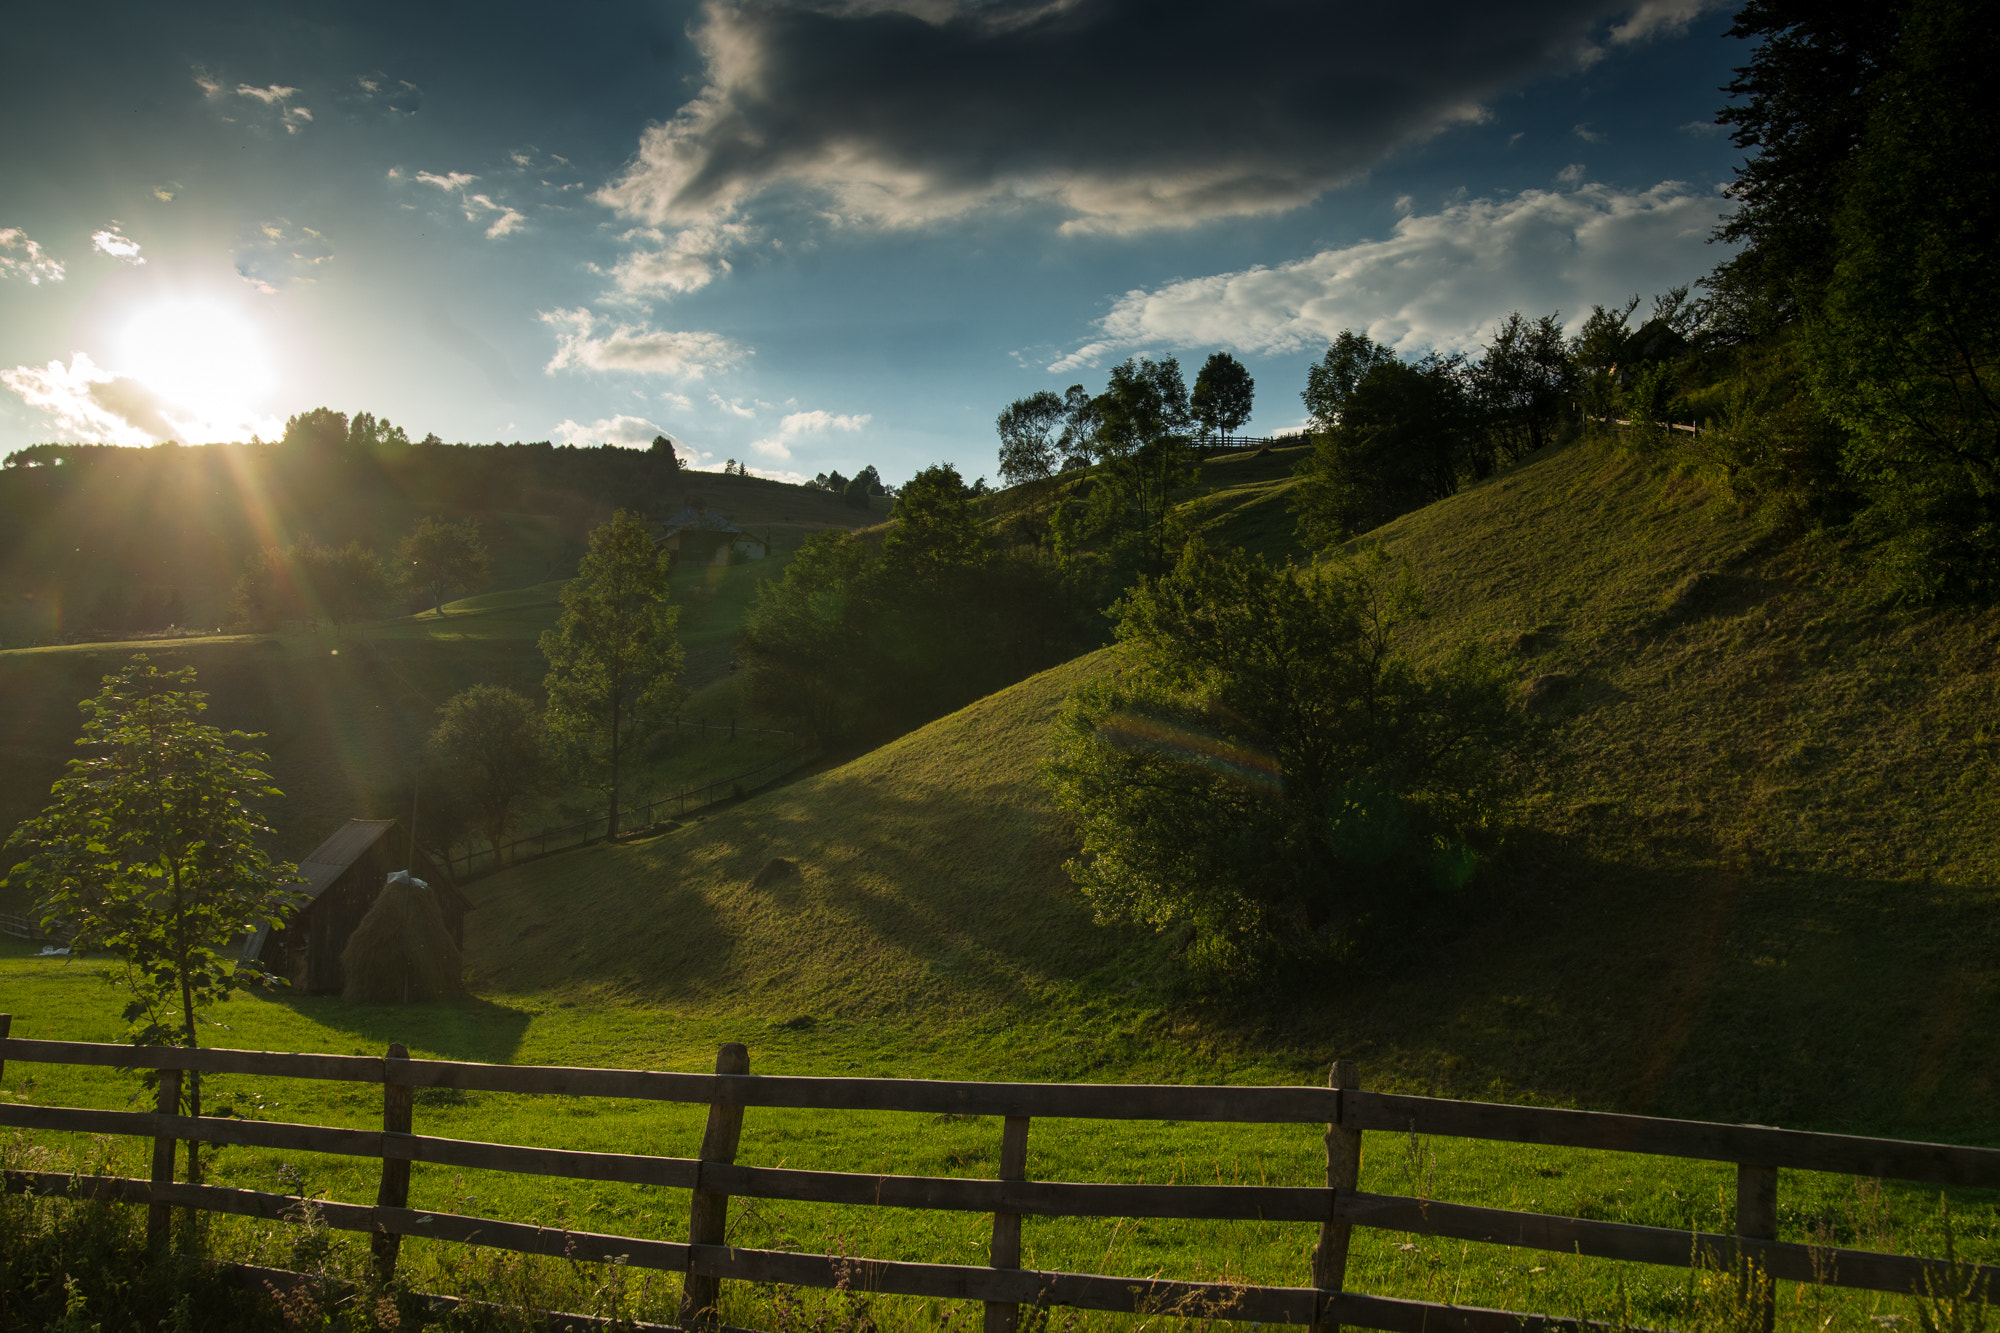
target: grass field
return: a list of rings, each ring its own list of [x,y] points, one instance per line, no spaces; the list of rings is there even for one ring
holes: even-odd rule
[[[1074,848],[1036,778],[1050,719],[1067,689],[1118,664],[1109,650],[1043,674],[869,753],[654,838],[556,857],[475,883],[467,946],[477,1001],[407,1012],[299,998],[233,1004],[215,1044],[377,1053],[391,1040],[455,1058],[703,1070],[722,1040],[745,1040],[756,1071],[1139,1081],[1318,1082],[1334,1056],[1358,1060],[1366,1086],[1994,1145],[2000,1074],[2000,772],[2000,614],[1897,606],[1825,579],[1714,496],[1605,446],[1555,451],[1373,534],[1425,587],[1431,612],[1409,641],[1423,655],[1471,638],[1510,658],[1547,724],[1501,853],[1472,891],[1381,924],[1351,965],[1276,993],[1228,1000],[1187,992],[1160,943],[1092,920],[1061,867]],[[1734,1183],[1726,1168],[1375,1135],[1365,1157],[1363,1188],[1724,1231]],[[1372,1234],[1357,1246],[1356,1289],[1564,1312],[1613,1310],[1624,1292],[1639,1323],[1686,1323],[1683,1274]],[[1321,1146],[1310,1131],[1049,1123],[1031,1139],[1030,1175],[1043,1178],[1316,1180]],[[1028,1263],[1140,1274],[1302,1281],[1311,1227],[1028,1221]],[[992,1174],[998,1122],[751,1112],[741,1161],[848,1169]],[[687,1154],[699,1136],[695,1110],[470,1095],[419,1100],[419,1129],[466,1137]],[[671,1194],[417,1169],[418,1202],[652,1236],[683,1234],[685,1200]],[[978,1217],[761,1206],[740,1214],[731,1240],[913,1258],[978,1257],[985,1227]],[[1935,1192],[1787,1172],[1780,1186],[1782,1236],[1933,1252],[1939,1240]],[[0,957],[0,1000],[22,1036],[116,1037],[116,999],[92,969]],[[1274,469],[1210,500],[1215,536],[1282,554],[1284,475]],[[246,1113],[361,1125],[378,1112],[367,1092],[281,1086]],[[122,1105],[129,1082],[8,1066],[4,1092],[45,1102]],[[1950,1208],[1965,1253],[2000,1258],[2000,1198],[1961,1191]],[[299,1167],[338,1198],[372,1198],[368,1172],[326,1160]],[[230,1149],[224,1178],[274,1188],[276,1160]],[[1835,1309],[1843,1322],[1908,1313],[1900,1303],[1859,1296]],[[1819,1308],[1787,1291],[1786,1320],[1812,1324]]]

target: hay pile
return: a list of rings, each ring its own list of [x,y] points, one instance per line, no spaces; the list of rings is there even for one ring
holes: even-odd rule
[[[405,871],[389,876],[388,881],[349,939],[341,955],[343,1000],[370,1002],[423,1002],[464,996],[462,956],[447,927],[435,892],[423,881],[410,878]]]

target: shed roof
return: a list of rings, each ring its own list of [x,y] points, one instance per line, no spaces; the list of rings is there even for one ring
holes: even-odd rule
[[[371,820],[351,819],[299,863],[299,873],[306,882],[305,895],[308,902],[313,901],[395,826],[396,820]]]

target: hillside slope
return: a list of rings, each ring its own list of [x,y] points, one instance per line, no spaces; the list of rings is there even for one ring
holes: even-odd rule
[[[1094,926],[1060,868],[1072,846],[1035,780],[1048,722],[1065,689],[1116,661],[1099,652],[984,700],[859,760],[647,842],[555,858],[482,882],[468,946],[484,985],[508,992],[550,988],[695,1012],[850,1019],[902,1032],[1010,1029],[1045,1055],[1013,1069],[1070,1067],[1060,1053],[1123,1047],[1135,1068],[1261,1068],[1309,1079],[1335,1053],[1359,1059],[1371,1083],[1702,1116],[1989,1136],[2000,1061],[1989,1035],[2000,1023],[2000,785],[1994,759],[2000,743],[2000,613],[1890,607],[1808,577],[1799,559],[1703,490],[1599,445],[1554,452],[1372,535],[1425,584],[1433,614],[1411,638],[1420,654],[1472,637],[1512,656],[1549,722],[1539,778],[1522,794],[1511,844],[1474,891],[1380,928],[1354,964],[1294,993],[1229,1002],[1176,999],[1163,950],[1131,933]],[[797,862],[797,876],[760,871],[776,856]]]

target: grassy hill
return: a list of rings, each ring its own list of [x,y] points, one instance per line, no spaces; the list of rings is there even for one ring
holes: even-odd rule
[[[1518,828],[1500,864],[1464,898],[1381,931],[1356,965],[1297,994],[1227,1004],[1180,999],[1155,943],[1091,924],[1060,868],[1071,846],[1036,782],[1048,719],[1068,686],[1116,662],[1103,652],[1013,687],[858,760],[644,844],[602,848],[529,867],[481,885],[470,950],[484,982],[500,993],[565,992],[699,1013],[846,1019],[905,1034],[951,1026],[1038,1071],[1255,1066],[1309,1078],[1335,1053],[1359,1059],[1371,1083],[1682,1114],[1987,1138],[2000,1059],[1988,1037],[2000,1015],[1996,867],[2000,862],[1998,615],[1895,607],[1813,579],[1799,559],[1702,489],[1602,446],[1585,444],[1546,456],[1373,534],[1427,587],[1433,614],[1412,639],[1420,654],[1472,637],[1512,656],[1549,724],[1539,777],[1519,795]]]

